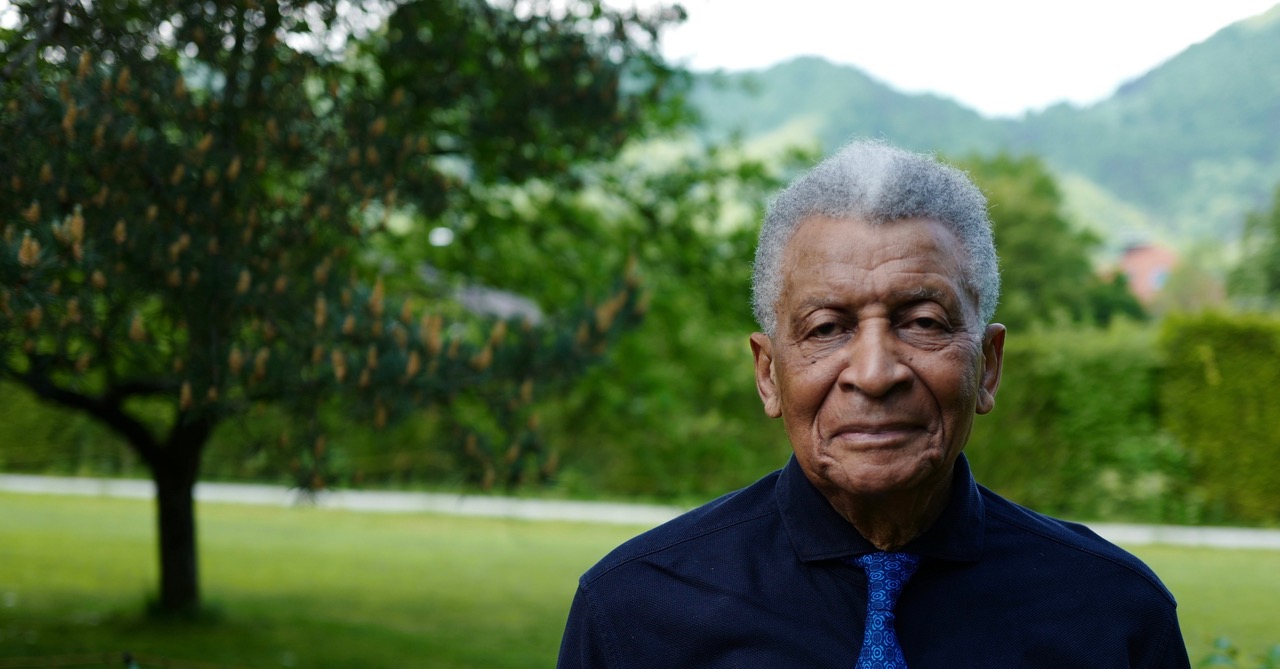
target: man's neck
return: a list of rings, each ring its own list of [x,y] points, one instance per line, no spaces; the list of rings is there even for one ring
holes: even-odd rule
[[[852,495],[842,491],[820,490],[835,510],[844,518],[865,538],[880,550],[889,551],[900,548],[929,529],[941,514],[949,501],[954,474],[953,467],[941,481],[935,482],[925,490],[904,491],[890,495],[870,497]]]

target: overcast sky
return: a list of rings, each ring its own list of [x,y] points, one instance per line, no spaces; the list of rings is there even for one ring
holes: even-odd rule
[[[1085,104],[1105,98],[1121,84],[1140,75],[1233,22],[1262,13],[1278,0],[1077,0],[1073,2],[1021,0],[682,0],[690,19],[664,36],[665,55],[696,69],[755,69],[802,55],[820,55],[834,62],[850,64],[904,92],[935,92],[989,115],[1015,115],[1065,100]]]

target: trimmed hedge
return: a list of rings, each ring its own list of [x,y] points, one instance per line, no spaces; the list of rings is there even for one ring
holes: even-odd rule
[[[1277,523],[1280,519],[1280,395],[1280,321],[1271,316],[1210,314],[1194,317],[1171,317],[1164,322],[1161,344],[1169,355],[1159,397],[1164,427],[1189,451],[1198,493],[1204,500],[1207,522]]]
[[[1156,346],[1156,332],[1148,325],[1118,324],[1106,330],[1067,328],[1008,334],[1002,380],[993,413],[978,418],[967,451],[977,479],[1003,495],[1047,513],[1082,518],[1114,518],[1166,522],[1195,522],[1197,513],[1186,505],[1185,491],[1189,480],[1185,454],[1158,426],[1158,388],[1162,358]]]

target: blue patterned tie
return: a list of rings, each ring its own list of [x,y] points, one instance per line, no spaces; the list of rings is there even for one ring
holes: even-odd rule
[[[868,586],[868,607],[863,645],[855,669],[906,669],[906,662],[894,628],[895,615],[893,609],[904,586],[917,569],[920,559],[918,555],[903,553],[891,553],[882,552],[867,554],[859,557],[855,560],[866,571]]]

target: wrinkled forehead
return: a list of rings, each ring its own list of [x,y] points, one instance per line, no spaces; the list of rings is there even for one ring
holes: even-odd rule
[[[806,218],[795,229],[783,250],[781,267],[783,300],[824,265],[834,263],[870,268],[889,262],[926,269],[932,273],[947,277],[956,288],[962,301],[976,316],[978,305],[978,293],[968,275],[969,255],[950,225],[936,219],[926,218],[907,218],[876,221],[860,218],[836,218],[818,215]],[[907,290],[929,290],[921,287],[912,287]]]

